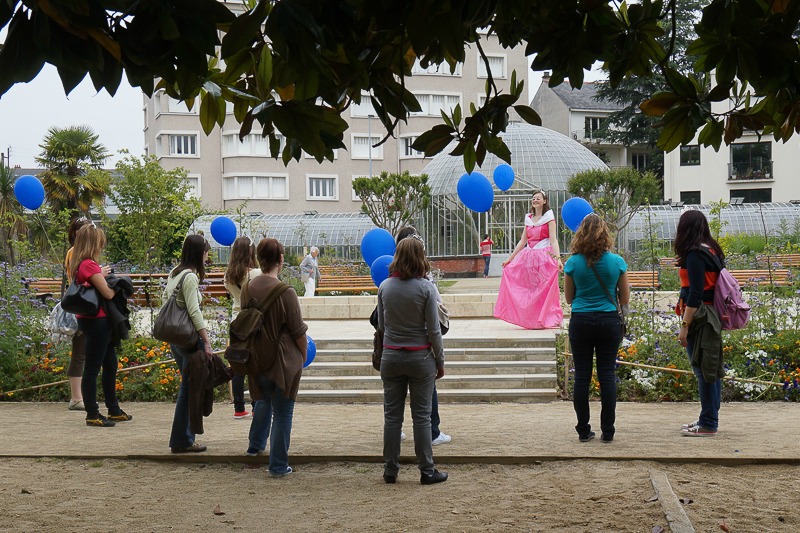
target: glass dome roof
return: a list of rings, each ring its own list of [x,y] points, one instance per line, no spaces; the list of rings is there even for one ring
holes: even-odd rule
[[[515,180],[510,190],[528,190],[541,188],[547,191],[566,190],[566,183],[575,173],[594,168],[608,168],[599,158],[583,145],[564,135],[549,129],[524,123],[510,123],[502,137],[511,152],[511,165],[515,173]],[[465,172],[462,158],[448,155],[455,145],[455,141],[441,153],[435,156],[423,171],[428,175],[433,196],[441,195],[456,194],[457,182]],[[482,166],[475,168],[493,182],[492,175],[495,168],[504,161],[493,154],[488,153]]]

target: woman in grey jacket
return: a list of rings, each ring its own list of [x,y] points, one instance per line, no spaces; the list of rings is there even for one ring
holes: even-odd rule
[[[314,297],[316,282],[320,277],[320,272],[318,266],[317,258],[319,254],[319,249],[315,246],[310,248],[309,254],[302,260],[300,266],[301,280],[305,287],[304,297]]]
[[[435,288],[425,277],[431,271],[421,240],[413,237],[401,240],[397,245],[394,260],[389,266],[390,276],[381,285],[378,292],[378,328],[384,332],[384,342],[381,373],[384,389],[384,479],[386,483],[395,483],[399,469],[400,444],[406,396],[409,391],[414,431],[415,450],[421,475],[421,484],[432,484],[447,481],[447,474],[435,469],[432,455],[431,432],[431,401],[434,381],[444,376],[444,350],[438,314],[438,305]]]

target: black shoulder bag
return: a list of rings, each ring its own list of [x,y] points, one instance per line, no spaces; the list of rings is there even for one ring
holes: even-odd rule
[[[593,264],[591,268],[596,278],[599,282],[605,291],[608,298],[615,306],[620,320],[620,325],[622,337],[625,337],[627,331],[627,327],[626,320],[621,307],[619,304],[618,299],[614,299],[602,279],[597,272]]]

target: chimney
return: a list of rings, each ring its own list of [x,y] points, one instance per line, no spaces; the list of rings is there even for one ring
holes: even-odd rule
[[[548,83],[550,78],[550,71],[544,71],[542,77],[542,82],[544,83]]]

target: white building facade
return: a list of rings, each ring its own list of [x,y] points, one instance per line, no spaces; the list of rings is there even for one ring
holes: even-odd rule
[[[185,104],[171,99],[162,91],[144,99],[145,153],[155,155],[165,169],[184,167],[197,195],[208,209],[234,209],[246,202],[246,211],[266,213],[301,213],[311,211],[322,213],[357,212],[362,204],[353,191],[352,180],[357,177],[379,175],[382,171],[420,173],[427,161],[410,146],[418,136],[442,121],[441,110],[449,113],[458,103],[467,115],[470,102],[483,103],[487,72],[475,46],[467,50],[467,59],[452,72],[447,65],[422,69],[418,63],[405,83],[421,103],[422,110],[396,126],[395,137],[376,147],[386,134],[367,97],[358,105],[353,105],[342,115],[349,125],[344,138],[345,149],[337,150],[334,161],[318,163],[312,156],[305,156],[284,166],[283,162],[269,157],[268,142],[257,133],[250,134],[240,143],[238,139],[239,126],[230,109],[224,127],[215,129],[209,136],[203,133],[198,116],[198,105],[189,111]],[[493,78],[501,92],[508,94],[512,70],[516,70],[518,78],[527,79],[528,65],[523,46],[513,50],[502,48],[494,36],[484,36],[483,47],[488,57]],[[261,131],[257,122],[252,131]]]

